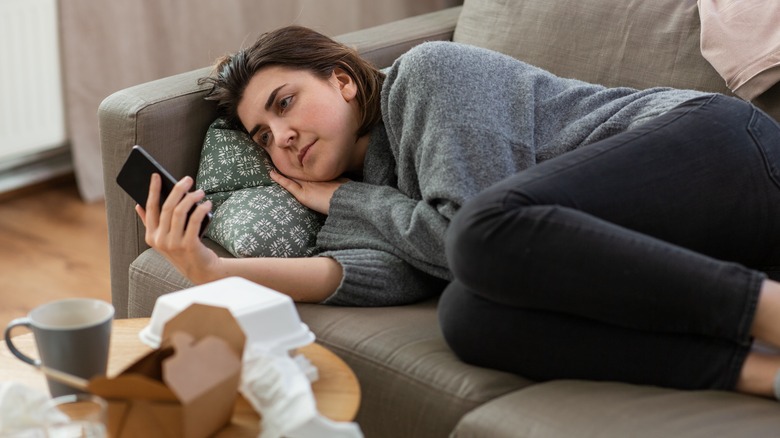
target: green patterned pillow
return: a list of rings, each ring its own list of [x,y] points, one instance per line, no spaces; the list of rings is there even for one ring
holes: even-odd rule
[[[206,232],[206,236],[218,243],[236,257],[293,257],[310,256],[316,253],[316,235],[323,223],[325,217],[301,205],[292,195],[272,180],[269,175],[272,165],[270,158],[241,131],[234,129],[221,117],[211,124],[206,134],[195,185],[206,192],[206,198],[212,201],[214,217]]]

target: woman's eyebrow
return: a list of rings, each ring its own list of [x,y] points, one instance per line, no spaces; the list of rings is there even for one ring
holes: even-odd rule
[[[252,130],[248,132],[248,137],[249,135],[250,140],[254,141],[254,137],[255,135],[259,130],[260,129],[260,125],[258,123]]]
[[[265,110],[268,111],[273,104],[279,91],[288,84],[286,83],[272,90],[264,106]],[[256,124],[252,130],[248,132],[249,137],[253,140],[255,135],[260,129],[260,124]]]
[[[269,110],[277,96],[279,90],[287,85],[287,83],[285,83],[273,90],[270,94],[267,100],[264,108],[267,112]]]

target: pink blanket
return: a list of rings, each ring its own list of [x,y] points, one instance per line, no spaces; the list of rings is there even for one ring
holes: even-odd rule
[[[701,53],[725,80],[727,87],[740,97],[750,101],[780,81],[780,0],[698,0],[701,23]]]

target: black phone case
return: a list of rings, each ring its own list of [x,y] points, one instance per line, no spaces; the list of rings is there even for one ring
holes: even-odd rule
[[[140,146],[136,145],[132,149],[125,163],[116,178],[117,184],[127,192],[136,203],[142,206],[146,206],[151,177],[153,173],[157,173],[161,175],[161,185],[160,206],[170,193],[177,181],[168,171],[164,168],[146,151]],[[205,232],[211,218],[211,212],[205,218],[201,226],[199,234],[202,236]],[[188,215],[192,213],[191,210]]]
[[[168,196],[177,180],[168,172],[149,154],[141,146],[134,146],[122,168],[116,178],[116,182],[132,197],[135,202],[142,206],[146,204],[150,184],[150,180],[153,173],[160,173],[162,183],[160,201],[160,206]]]

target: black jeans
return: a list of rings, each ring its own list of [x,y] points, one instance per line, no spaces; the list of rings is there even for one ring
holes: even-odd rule
[[[740,100],[720,95],[694,99],[639,127],[552,159],[500,182],[465,204],[451,223],[447,237],[447,256],[455,278],[441,298],[438,317],[448,344],[461,359],[474,364],[513,372],[535,380],[570,378],[620,381],[680,388],[733,388],[752,342],[750,330],[762,281],[780,267],[780,126],[760,110]]]

